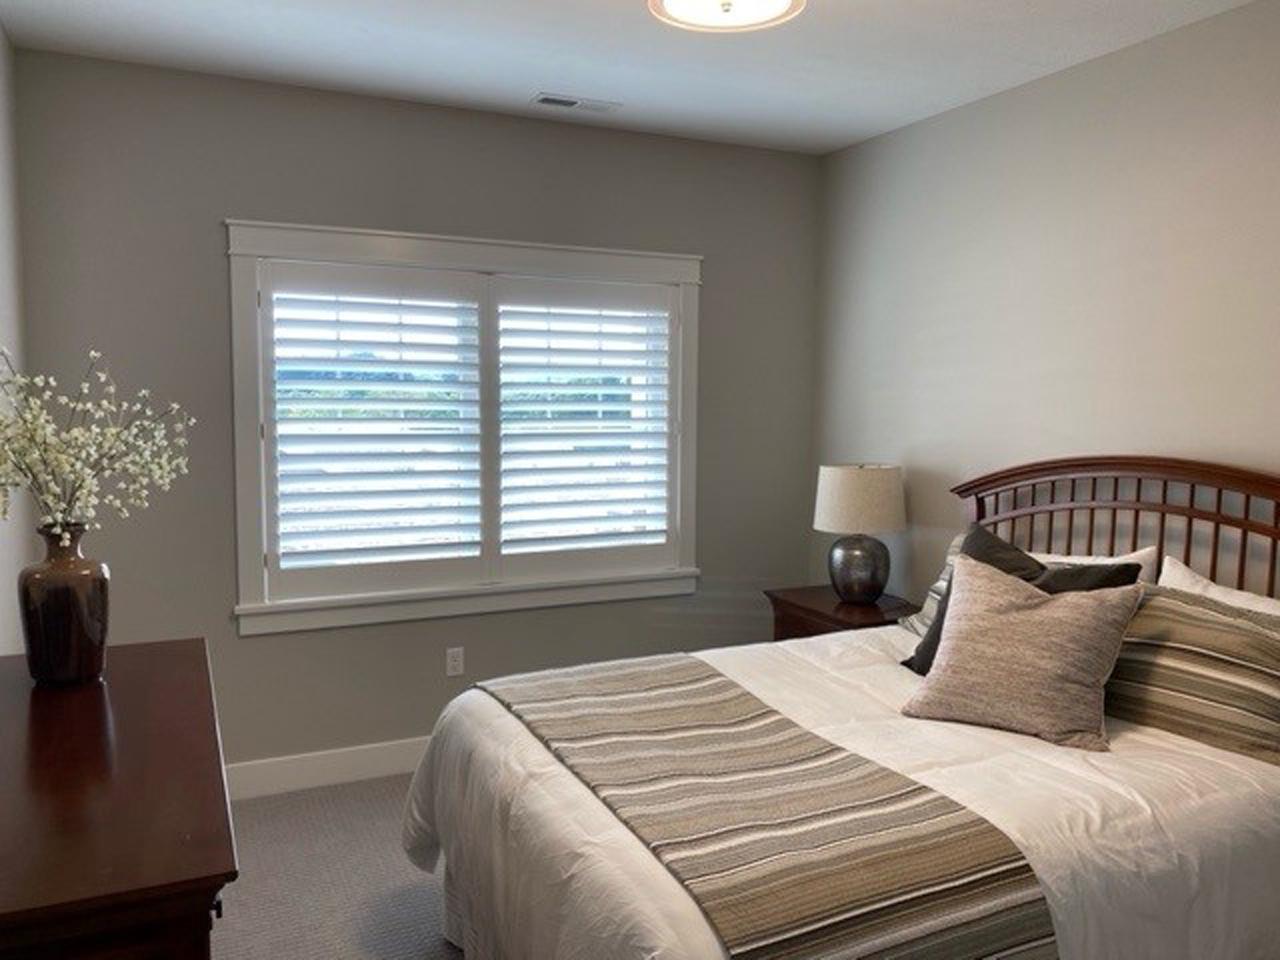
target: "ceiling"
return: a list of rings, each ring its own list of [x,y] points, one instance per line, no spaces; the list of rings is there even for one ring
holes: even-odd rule
[[[661,24],[648,12],[645,0],[0,0],[0,18],[14,45],[312,86],[714,140],[823,153],[998,92],[1234,7],[1248,0],[812,0],[799,18],[772,30],[721,35],[687,32]],[[562,111],[530,103],[542,91],[619,103],[610,112]]]

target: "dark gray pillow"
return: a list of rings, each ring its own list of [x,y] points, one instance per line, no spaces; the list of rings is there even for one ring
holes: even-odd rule
[[[993,567],[1002,572],[1030,583],[1049,594],[1103,589],[1129,585],[1137,582],[1142,566],[1136,563],[1075,565],[1049,568],[1015,546],[1003,540],[980,525],[973,524],[959,549],[961,554]],[[913,653],[902,664],[922,676],[927,675],[932,666],[942,634],[948,609],[950,590],[949,585],[939,603],[935,617]]]

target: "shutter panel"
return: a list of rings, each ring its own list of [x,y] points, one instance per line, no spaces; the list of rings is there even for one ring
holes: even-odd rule
[[[480,556],[481,552],[479,306],[474,302],[293,293],[277,290],[272,295],[273,374],[275,397],[275,467],[279,561],[282,569]]]
[[[669,493],[670,315],[665,311],[574,308],[498,303],[500,394],[501,550],[504,555],[667,543],[669,522]]]

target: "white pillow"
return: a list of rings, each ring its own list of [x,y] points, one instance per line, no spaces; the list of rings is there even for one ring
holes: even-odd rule
[[[1280,601],[1247,591],[1239,590],[1219,585],[1196,572],[1174,557],[1165,556],[1159,580],[1159,585],[1198,595],[1246,610],[1280,616]]]
[[[1140,582],[1156,583],[1158,555],[1157,547],[1153,545],[1127,554],[1115,556],[1098,556],[1040,553],[1029,554],[1036,560],[1048,566],[1136,563],[1142,567],[1139,577]]]

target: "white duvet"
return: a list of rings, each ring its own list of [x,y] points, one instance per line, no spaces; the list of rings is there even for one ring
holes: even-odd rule
[[[1024,851],[1047,896],[1063,960],[1275,960],[1280,957],[1280,768],[1159,731],[1110,720],[1111,753],[1084,752],[997,730],[902,717],[898,710],[922,680],[897,664],[917,641],[907,630],[892,627],[778,643],[716,649],[698,655],[784,715],[837,744],[922,782],[976,811],[1007,834]],[[430,871],[445,863],[446,933],[471,959],[692,960],[726,955],[694,900],[629,830],[512,716],[487,694],[472,689],[445,708],[414,780],[405,814],[404,844],[413,862]]]

